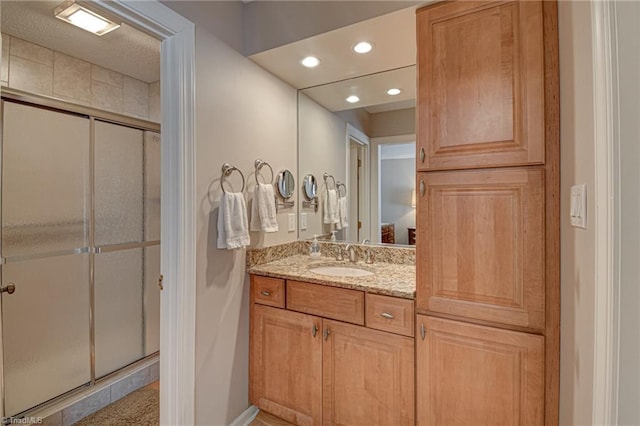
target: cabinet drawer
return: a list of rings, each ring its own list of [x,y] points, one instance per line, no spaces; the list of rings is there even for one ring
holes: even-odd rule
[[[293,310],[323,317],[357,324],[364,325],[364,293],[360,291],[331,287],[320,285],[288,280],[286,296],[287,308]]]
[[[414,304],[412,300],[402,299],[393,297],[370,294],[366,294],[366,323],[367,327],[379,330],[390,332],[412,337],[414,335]]]
[[[251,276],[252,296],[252,302],[280,308],[285,308],[285,285],[283,279],[258,276],[253,275]]]

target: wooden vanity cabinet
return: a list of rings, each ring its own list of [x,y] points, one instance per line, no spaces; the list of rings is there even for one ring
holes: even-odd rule
[[[364,292],[295,281],[286,281],[287,305],[285,309],[265,305],[257,298],[251,305],[250,360],[250,400],[255,406],[288,422],[298,425],[415,425],[414,338],[357,325],[364,322]],[[376,305],[386,313],[392,312],[397,319],[385,319],[386,323],[375,322],[377,327],[389,327],[404,334],[412,333],[413,326],[405,325],[408,300],[377,296]],[[317,312],[339,317],[344,316],[351,324],[314,315],[304,312]],[[261,278],[252,276],[252,294]],[[340,301],[338,310],[331,302],[336,300]],[[371,314],[379,312],[374,309]]]
[[[379,331],[331,320],[323,319],[323,329],[329,333],[323,345],[323,424],[327,426],[338,425],[414,425],[414,339],[390,333]]]
[[[543,29],[542,1],[465,1],[461,2],[445,2],[419,9],[417,15],[418,65],[417,134],[417,170],[436,170],[535,164],[544,164],[545,158]]]
[[[425,338],[416,339],[417,370],[421,373],[417,376],[418,397],[417,404],[418,426],[435,425],[510,425],[532,426],[544,424],[544,337],[537,335],[418,315],[416,324]]]
[[[299,425],[312,425],[319,424],[322,417],[322,320],[318,317],[257,304],[252,304],[250,340],[250,400],[255,406],[287,421]]]

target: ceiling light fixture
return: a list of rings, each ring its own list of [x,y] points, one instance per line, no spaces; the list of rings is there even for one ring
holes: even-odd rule
[[[313,56],[308,56],[304,58],[303,58],[300,63],[304,66],[308,68],[313,68],[319,65],[320,61],[319,59]]]
[[[359,97],[355,95],[352,95],[348,97],[347,96],[346,101],[350,103],[354,103],[359,102],[360,98]]]
[[[120,27],[117,23],[90,10],[83,5],[76,3],[75,0],[71,0],[63,3],[54,10],[54,13],[57,18],[97,35],[101,36],[110,32]]]
[[[387,91],[387,94],[393,96],[397,95],[401,93],[401,90],[397,88],[392,88]]]
[[[358,43],[352,47],[354,51],[360,54],[364,54],[369,52],[373,49],[373,45],[370,43],[363,41]]]

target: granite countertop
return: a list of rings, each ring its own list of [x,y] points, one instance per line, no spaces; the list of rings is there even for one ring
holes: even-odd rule
[[[371,293],[399,297],[414,300],[416,283],[415,272],[415,265],[399,264],[380,262],[368,264],[362,261],[352,263],[347,260],[343,261],[337,261],[331,257],[312,258],[308,255],[297,254],[278,260],[253,266],[247,271],[251,274],[301,281],[343,288],[365,291]],[[369,276],[353,277],[320,275],[309,270],[321,266],[339,266],[354,267],[375,273]]]

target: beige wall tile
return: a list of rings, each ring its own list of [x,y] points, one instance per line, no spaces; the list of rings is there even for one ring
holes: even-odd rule
[[[10,45],[10,55],[18,57],[51,67],[53,66],[53,51],[43,47],[23,40],[15,37],[12,37]]]
[[[149,84],[139,80],[124,75],[123,82],[123,113],[147,119],[149,115]]]
[[[91,106],[119,113],[123,113],[123,90],[114,86],[94,80],[91,85]]]
[[[9,71],[9,56],[10,40],[10,36],[6,34],[2,34],[2,60],[1,58],[2,63],[0,69],[0,80],[4,85],[8,85],[9,74],[8,69]]]
[[[53,85],[53,67],[44,65],[15,56],[10,55],[9,64],[9,85],[10,87],[34,93],[51,96]],[[11,45],[18,39],[12,38]]]
[[[104,68],[100,67],[96,65],[92,65],[91,70],[91,76],[92,80],[98,81],[104,83],[109,84],[113,86],[123,88],[123,74]]]
[[[160,82],[158,81],[149,84],[149,120],[157,122],[161,122],[161,107],[160,86]]]
[[[73,99],[89,103],[91,100],[91,64],[89,63],[55,51],[54,58],[54,68],[53,91],[54,96],[59,96]]]

